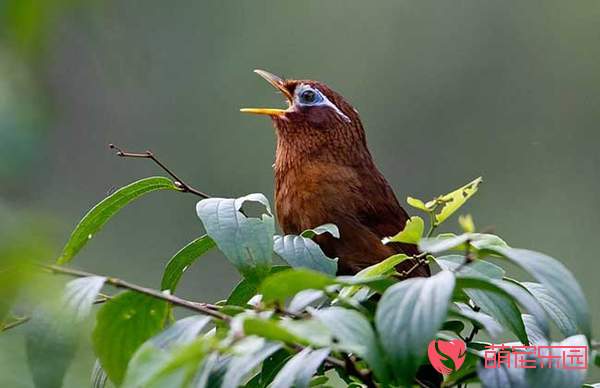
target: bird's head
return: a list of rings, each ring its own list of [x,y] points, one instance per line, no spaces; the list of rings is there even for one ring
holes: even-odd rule
[[[287,109],[262,108],[243,108],[242,112],[271,116],[277,131],[278,141],[278,149],[282,147],[313,156],[317,154],[330,158],[345,152],[366,151],[366,144],[364,132],[358,113],[342,96],[323,83],[311,80],[286,80],[264,70],[254,70],[258,74],[284,95],[288,104]]]

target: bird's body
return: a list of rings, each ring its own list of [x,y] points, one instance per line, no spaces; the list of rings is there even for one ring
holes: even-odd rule
[[[277,215],[280,225],[286,234],[299,234],[303,231],[327,223],[333,223],[339,228],[340,234],[339,240],[328,234],[317,236],[316,240],[326,255],[339,258],[339,274],[353,274],[396,253],[418,254],[417,247],[409,244],[382,244],[382,238],[394,235],[405,227],[408,216],[397,200],[389,184],[377,168],[367,147],[365,134],[357,111],[338,94],[323,84],[315,81],[282,80],[272,74],[260,71],[261,75],[284,93],[291,104],[287,110],[264,109],[247,110],[256,113],[269,113],[273,119],[277,136],[277,145],[275,163],[275,200]],[[410,276],[430,276],[429,268],[423,265],[412,272]],[[415,260],[407,260],[400,264],[399,270],[406,270],[414,265]]]

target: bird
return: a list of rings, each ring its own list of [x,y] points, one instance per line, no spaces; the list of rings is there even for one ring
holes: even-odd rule
[[[287,109],[264,108],[242,108],[242,112],[270,116],[275,127],[276,145],[274,169],[275,191],[275,208],[279,225],[285,234],[300,234],[304,231],[328,223],[336,224],[339,231],[339,239],[325,233],[315,237],[315,241],[329,258],[338,257],[338,275],[352,275],[395,254],[403,253],[411,257],[420,254],[415,244],[393,243],[384,244],[381,239],[394,235],[404,229],[409,216],[400,204],[388,182],[376,166],[367,145],[365,131],[358,112],[345,98],[322,82],[311,80],[284,79],[264,70],[254,71],[284,95],[288,105]],[[423,264],[410,271],[408,277],[425,277],[431,274],[428,266]],[[405,259],[396,268],[399,272],[406,271],[418,262],[414,259]]]

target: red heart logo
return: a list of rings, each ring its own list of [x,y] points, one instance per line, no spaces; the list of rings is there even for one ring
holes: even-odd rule
[[[447,375],[454,371],[458,370],[462,365],[465,359],[466,351],[466,345],[461,339],[454,339],[449,341],[441,340],[433,340],[429,343],[428,350],[428,356],[431,364],[440,374]]]

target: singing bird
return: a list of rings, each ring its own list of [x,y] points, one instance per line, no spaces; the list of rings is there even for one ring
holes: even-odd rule
[[[327,234],[317,236],[316,241],[327,256],[338,257],[338,273],[346,275],[353,274],[396,253],[418,254],[417,246],[409,244],[382,244],[382,238],[394,235],[404,229],[409,216],[399,203],[387,181],[375,165],[367,145],[365,132],[358,113],[342,96],[323,83],[311,80],[285,80],[264,70],[254,71],[284,95],[288,103],[287,109],[258,108],[245,108],[242,112],[271,116],[276,131],[275,184],[275,201],[277,217],[285,234],[299,234],[303,231],[327,223],[334,223],[340,230],[340,239]],[[425,265],[417,268],[410,276],[430,276],[430,269]],[[414,266],[415,261],[410,259],[402,262],[397,268],[400,272]]]

